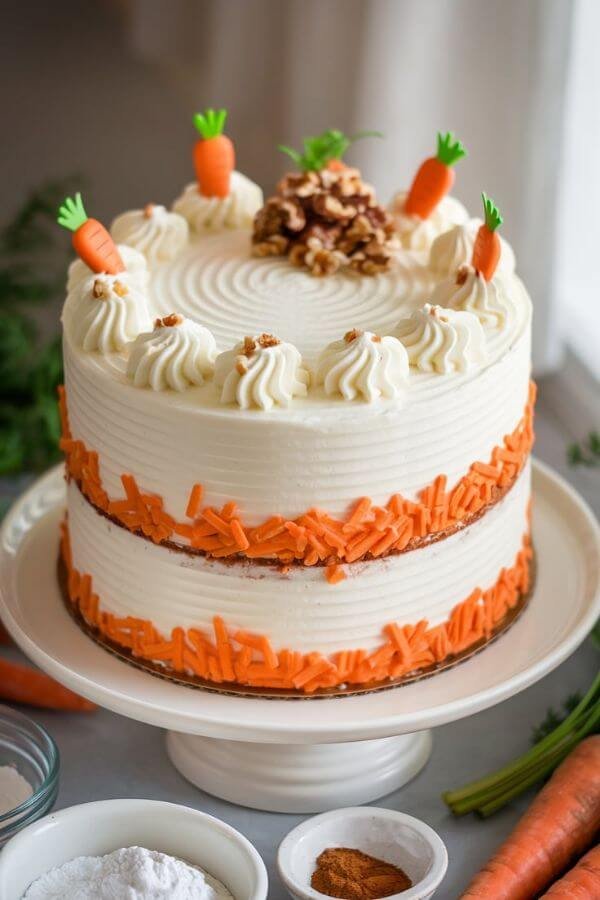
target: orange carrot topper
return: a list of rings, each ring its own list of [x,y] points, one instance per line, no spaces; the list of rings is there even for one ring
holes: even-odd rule
[[[76,252],[81,259],[93,272],[98,273],[116,274],[125,270],[125,266],[114,242],[106,228],[98,221],[88,217],[85,211],[79,191],[74,198],[67,197],[59,209],[57,223],[73,232],[72,243]]]
[[[455,138],[451,132],[444,134],[437,132],[437,151],[436,156],[426,159],[419,168],[414,179],[405,202],[404,210],[407,214],[416,216],[422,219],[427,219],[440,202],[452,188],[455,178],[455,173],[452,167],[457,161],[466,156],[466,151],[461,142]]]
[[[497,233],[498,227],[503,223],[503,219],[494,202],[482,192],[482,197],[484,209],[484,222],[480,227],[477,234],[473,249],[471,264],[482,276],[486,281],[490,281],[495,273],[501,254],[501,248],[500,239]]]
[[[228,112],[224,109],[218,110],[208,109],[203,113],[196,113],[193,120],[196,128],[201,135],[201,139],[196,142],[193,153],[194,164],[200,193],[207,197],[225,197],[229,195],[231,174],[235,166],[235,153],[233,143],[223,132]]]

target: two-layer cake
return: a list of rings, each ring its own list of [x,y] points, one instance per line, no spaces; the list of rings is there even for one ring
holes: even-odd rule
[[[70,268],[64,314],[65,388],[61,398],[68,487],[68,516],[63,527],[62,557],[69,603],[94,638],[163,674],[225,689],[314,693],[385,686],[442,667],[483,645],[510,623],[525,601],[530,582],[529,507],[533,396],[530,380],[531,303],[515,271],[512,251],[497,235],[500,216],[487,197],[483,224],[447,194],[462,147],[448,135],[439,137],[437,156],[423,164],[408,193],[396,195],[388,211],[378,204],[373,188],[340,160],[347,143],[339,132],[325,132],[296,155],[298,171],[285,177],[265,204],[258,187],[233,169],[233,148],[222,132],[223,117],[209,114],[196,120],[203,135],[195,149],[196,177],[169,209],[153,204],[117,217],[109,232],[85,215],[80,200],[67,202],[60,221],[72,230],[80,258]]]

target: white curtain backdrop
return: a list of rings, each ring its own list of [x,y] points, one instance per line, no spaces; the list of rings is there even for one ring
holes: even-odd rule
[[[479,216],[482,188],[497,201],[505,217],[504,235],[515,245],[520,273],[528,285],[536,307],[534,357],[537,374],[553,369],[559,361],[563,335],[557,310],[557,214],[564,142],[565,99],[571,66],[573,21],[579,0],[199,0],[131,0],[131,42],[138,56],[161,66],[165,75],[177,84],[191,111],[205,105],[224,105],[230,109],[230,132],[236,142],[240,167],[269,190],[286,163],[274,149],[277,142],[297,144],[303,136],[334,126],[345,130],[380,129],[387,139],[358,143],[351,156],[384,199],[409,182],[419,162],[433,150],[436,130],[455,130],[469,150],[469,158],[458,165],[455,193]]]

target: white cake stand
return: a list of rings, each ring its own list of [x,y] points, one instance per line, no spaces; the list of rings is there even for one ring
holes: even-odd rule
[[[480,654],[435,677],[390,690],[355,697],[303,700],[273,700],[222,695],[177,685],[140,671],[103,650],[80,631],[65,609],[57,583],[58,525],[64,509],[64,483],[60,466],[42,477],[12,508],[0,533],[0,615],[13,638],[31,659],[62,683],[101,705],[126,716],[168,729],[167,746],[171,760],[186,778],[208,792],[241,805],[281,812],[312,812],[370,801],[402,786],[424,766],[431,752],[431,727],[468,716],[504,700],[534,683],[568,657],[584,639],[600,614],[600,541],[598,525],[588,507],[563,480],[542,464],[534,464],[534,541],[538,557],[537,583],[528,607],[511,629]]]

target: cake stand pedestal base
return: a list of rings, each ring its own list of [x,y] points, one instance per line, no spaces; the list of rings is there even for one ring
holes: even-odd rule
[[[432,748],[431,731],[426,731],[367,741],[321,744],[274,744],[231,741],[169,731],[167,735],[167,752],[173,764],[186,779],[201,789],[224,800],[251,808],[284,813],[316,813],[339,807],[364,804],[395,791],[413,778],[427,764]]]

